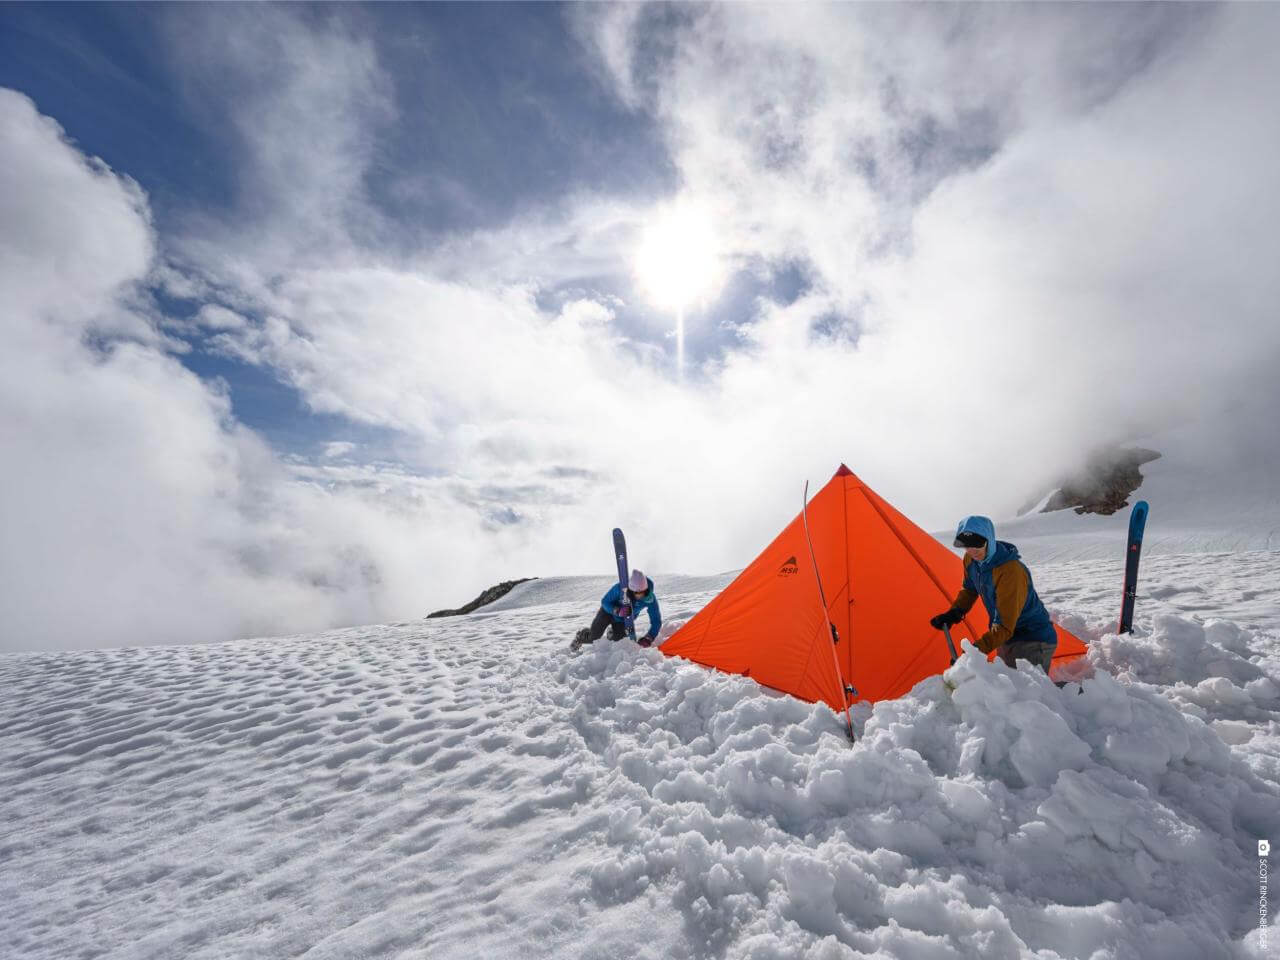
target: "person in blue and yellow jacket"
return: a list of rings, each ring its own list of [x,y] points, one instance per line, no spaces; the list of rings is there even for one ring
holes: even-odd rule
[[[990,617],[989,630],[977,640],[977,648],[986,654],[997,649],[1003,661],[1012,668],[1017,660],[1028,660],[1048,672],[1057,642],[1056,630],[1034,587],[1031,574],[1014,545],[996,540],[993,522],[985,516],[969,516],[959,523],[954,546],[964,548],[964,582],[950,609],[932,618],[930,622],[935,629],[958,624],[980,597]]]
[[[639,570],[632,570],[625,594],[620,583],[615,583],[604,596],[590,627],[580,630],[571,644],[571,651],[599,639],[608,627],[613,641],[619,641],[625,634],[625,618],[629,613],[633,619],[643,610],[648,611],[649,627],[647,634],[637,640],[639,645],[649,647],[658,635],[662,620],[652,581]]]

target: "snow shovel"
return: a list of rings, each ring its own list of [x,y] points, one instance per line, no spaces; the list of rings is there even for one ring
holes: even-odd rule
[[[951,666],[955,664],[958,658],[958,653],[949,632],[949,626],[944,624],[941,629],[944,634],[950,653],[950,658]]]

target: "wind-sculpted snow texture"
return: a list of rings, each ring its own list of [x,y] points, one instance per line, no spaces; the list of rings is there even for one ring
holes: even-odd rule
[[[546,602],[555,582],[535,581],[537,606],[278,641],[0,657],[0,956],[19,958],[514,958],[518,957],[777,958],[1197,958],[1263,956],[1257,933],[1257,839],[1280,840],[1280,618],[1261,585],[1280,583],[1280,554],[1249,555],[1234,591],[1200,613],[1179,607],[1191,569],[1153,564],[1147,587],[1172,593],[1140,601],[1136,634],[1112,635],[1119,583],[1080,564],[1035,570],[1055,613],[1093,642],[1082,685],[1059,689],[1033,670],[1014,672],[970,653],[899,700],[855,710],[859,741],[851,748],[832,712],[632,644],[600,642],[570,657],[566,641],[593,613],[584,602]],[[712,595],[664,593],[669,633]]]

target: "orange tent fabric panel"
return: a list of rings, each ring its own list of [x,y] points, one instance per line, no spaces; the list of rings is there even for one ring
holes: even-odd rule
[[[1087,649],[1083,641],[1059,625],[1055,624],[1058,639],[1058,643],[1052,659],[1052,664],[1060,664],[1070,662],[1086,654]]]
[[[941,633],[929,626],[928,619],[952,601],[963,580],[962,559],[905,517],[844,466],[808,504],[809,530],[827,601],[827,614],[840,637],[833,657],[802,518],[799,514],[736,579],[660,647],[663,652],[728,672],[746,675],[765,685],[813,702],[821,700],[839,712],[846,706],[839,675],[857,691],[848,701],[875,701],[902,696],[924,677],[942,672],[949,664],[949,652]],[[958,648],[961,638],[975,641],[985,630],[985,617],[976,609],[951,631]],[[1059,645],[1053,662],[1064,663],[1085,653],[1082,641],[1058,626]]]
[[[823,641],[826,627],[801,518],[797,517],[733,582],[661,646],[662,651],[728,672],[750,676],[760,683],[811,701],[834,699],[840,689],[832,658]],[[834,528],[812,531],[818,564],[835,581],[845,580],[843,539]],[[840,491],[829,485],[815,497],[810,506],[811,526],[815,515],[839,510]]]

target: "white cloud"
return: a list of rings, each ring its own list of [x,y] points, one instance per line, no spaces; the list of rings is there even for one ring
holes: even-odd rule
[[[648,103],[663,123],[684,182],[683,197],[716,213],[727,256],[736,265],[803,263],[814,287],[790,307],[764,302],[742,321],[743,342],[682,388],[675,382],[668,348],[629,339],[610,319],[613,311],[590,294],[560,315],[538,308],[536,289],[586,276],[626,273],[647,211],[608,198],[580,196],[500,230],[459,236],[410,263],[371,250],[277,277],[259,306],[270,319],[225,341],[226,349],[280,371],[317,408],[419,438],[421,462],[479,483],[490,469],[532,475],[567,463],[592,471],[583,514],[595,503],[619,504],[597,522],[621,522],[663,545],[661,560],[686,570],[730,565],[748,555],[792,511],[800,478],[825,476],[842,458],[927,524],[945,525],[954,513],[1009,511],[1081,449],[1146,427],[1185,397],[1189,356],[1176,342],[1133,377],[1133,358],[1117,347],[1161,342],[1161,318],[1190,315],[1181,309],[1214,287],[1189,265],[1221,260],[1218,238],[1189,224],[1178,234],[1186,282],[1174,315],[1154,297],[1122,294],[1161,274],[1154,256],[1103,257],[1097,237],[1126,233],[1112,221],[1178,202],[1198,182],[1198,204],[1228,218],[1251,216],[1230,198],[1238,186],[1213,180],[1213,158],[1184,156],[1179,102],[1157,95],[1199,83],[1217,107],[1222,164],[1247,132],[1255,149],[1275,136],[1275,122],[1262,118],[1247,88],[1269,89],[1270,59],[1243,42],[1249,16],[1209,18],[1201,11],[1108,10],[1104,25],[1075,10],[712,7],[675,16],[585,16],[628,103]],[[1254,354],[1257,311],[1239,313],[1241,360]],[[1138,170],[1170,170],[1143,193],[1115,187]],[[539,520],[547,550],[569,539],[554,523]],[[1139,252],[1160,234],[1159,224],[1128,234]],[[1265,174],[1250,169],[1240,183],[1265,184]]]
[[[378,218],[362,191],[380,126],[394,111],[370,44],[335,20],[309,25],[282,8],[244,12],[195,63],[194,79],[240,70],[231,115],[246,139],[245,201],[232,221],[192,221],[171,243],[189,267],[163,281],[228,309],[201,311],[218,349],[280,375],[316,410],[398,431],[402,465],[281,462],[231,419],[227,398],[183,371],[127,289],[147,273],[154,242],[138,188],[83,158],[26,104],[7,108],[26,214],[40,229],[5,238],[19,304],[9,329],[3,421],[20,469],[5,477],[4,502],[16,546],[4,555],[24,644],[193,638],[407,616],[456,603],[501,577],[600,570],[607,529],[624,525],[645,569],[701,572],[740,565],[798,510],[802,479],[823,480],[842,459],[924,524],[941,527],[965,512],[1006,513],[1091,442],[1136,434],[1169,414],[1198,415],[1233,390],[1272,391],[1276,198],[1269,169],[1280,135],[1266,96],[1276,87],[1275,12],[1123,9],[720,6],[657,13],[580,11],[627,103],[653,110],[667,134],[686,200],[714,212],[726,261],[741,269],[801,263],[813,286],[791,305],[761,300],[740,327],[741,341],[679,384],[667,343],[619,328],[617,302],[597,290],[550,309],[537,295],[564,282],[627,274],[647,211],[610,196],[568,196],[556,207],[410,255],[380,248]],[[130,343],[94,354],[79,339],[95,323]],[[53,216],[55,192],[73,199],[90,217]],[[44,265],[75,262],[91,269],[39,274]],[[355,452],[334,442],[329,459]]]
[[[197,325],[209,330],[223,331],[244,329],[247,325],[246,319],[241,315],[218,304],[205,304],[200,309],[194,319]]]
[[[355,451],[358,445],[348,441],[331,441],[325,445],[324,452],[325,459],[339,459],[345,457]]]
[[[1093,442],[1124,438],[1172,415],[1220,415],[1222,396],[1271,389],[1265,369],[1278,347],[1266,304],[1275,303],[1274,230],[1280,199],[1265,168],[1280,145],[1280,124],[1266,100],[1280,77],[1270,49],[1279,27],[1274,9],[880,7],[846,6],[711,6],[680,27],[663,18],[596,21],[603,60],[620,70],[620,91],[651,85],[689,198],[724,210],[722,227],[742,258],[803,262],[816,286],[797,309],[765,310],[749,334],[754,353],[730,357],[725,373],[781,396],[798,396],[811,381],[825,381],[810,409],[839,406],[845,418],[826,429],[800,406],[790,412],[811,424],[810,447],[835,446],[856,461],[883,460],[910,507],[983,497],[996,513]],[[834,312],[863,335],[854,351],[809,335],[809,328]],[[939,464],[966,464],[959,477],[939,481]],[[640,51],[668,51],[647,63]]]
[[[189,209],[176,252],[187,265],[215,266],[219,276],[250,287],[299,262],[327,259],[380,236],[387,226],[368,199],[366,175],[377,154],[378,133],[396,120],[391,81],[378,63],[373,41],[346,22],[359,16],[334,8],[315,18],[300,16],[296,11],[268,5],[176,8],[165,15],[170,56],[186,90],[188,107],[213,129],[232,129],[241,148],[230,153],[237,193],[230,216]]]
[[[5,295],[4,314],[9,330],[16,331],[32,320],[73,330],[104,319],[114,292],[145,269],[152,254],[152,235],[145,199],[135,183],[108,170],[103,163],[72,150],[47,151],[47,144],[66,136],[54,120],[36,115],[29,100],[13,91],[0,88],[0,123],[5,131],[5,161],[0,167],[0,277]],[[62,240],[74,232],[76,244],[68,249]],[[29,187],[34,181],[42,186],[38,192]]]
[[[135,285],[148,276],[154,245],[143,199],[136,186],[83,156],[28,99],[0,90],[0,167],[10,179],[0,244],[0,286],[7,303],[0,356],[0,438],[7,458],[0,476],[0,526],[6,531],[0,555],[0,649],[23,649],[212,640],[248,634],[314,630],[331,625],[420,615],[475,588],[476,553],[475,530],[494,513],[493,505],[454,478],[424,479],[399,471],[370,468],[323,469],[279,461],[259,438],[233,421],[228,396],[195,377],[166,352],[164,337],[121,335],[148,329],[149,318],[133,309]],[[514,564],[522,558],[518,538],[509,553]]]

